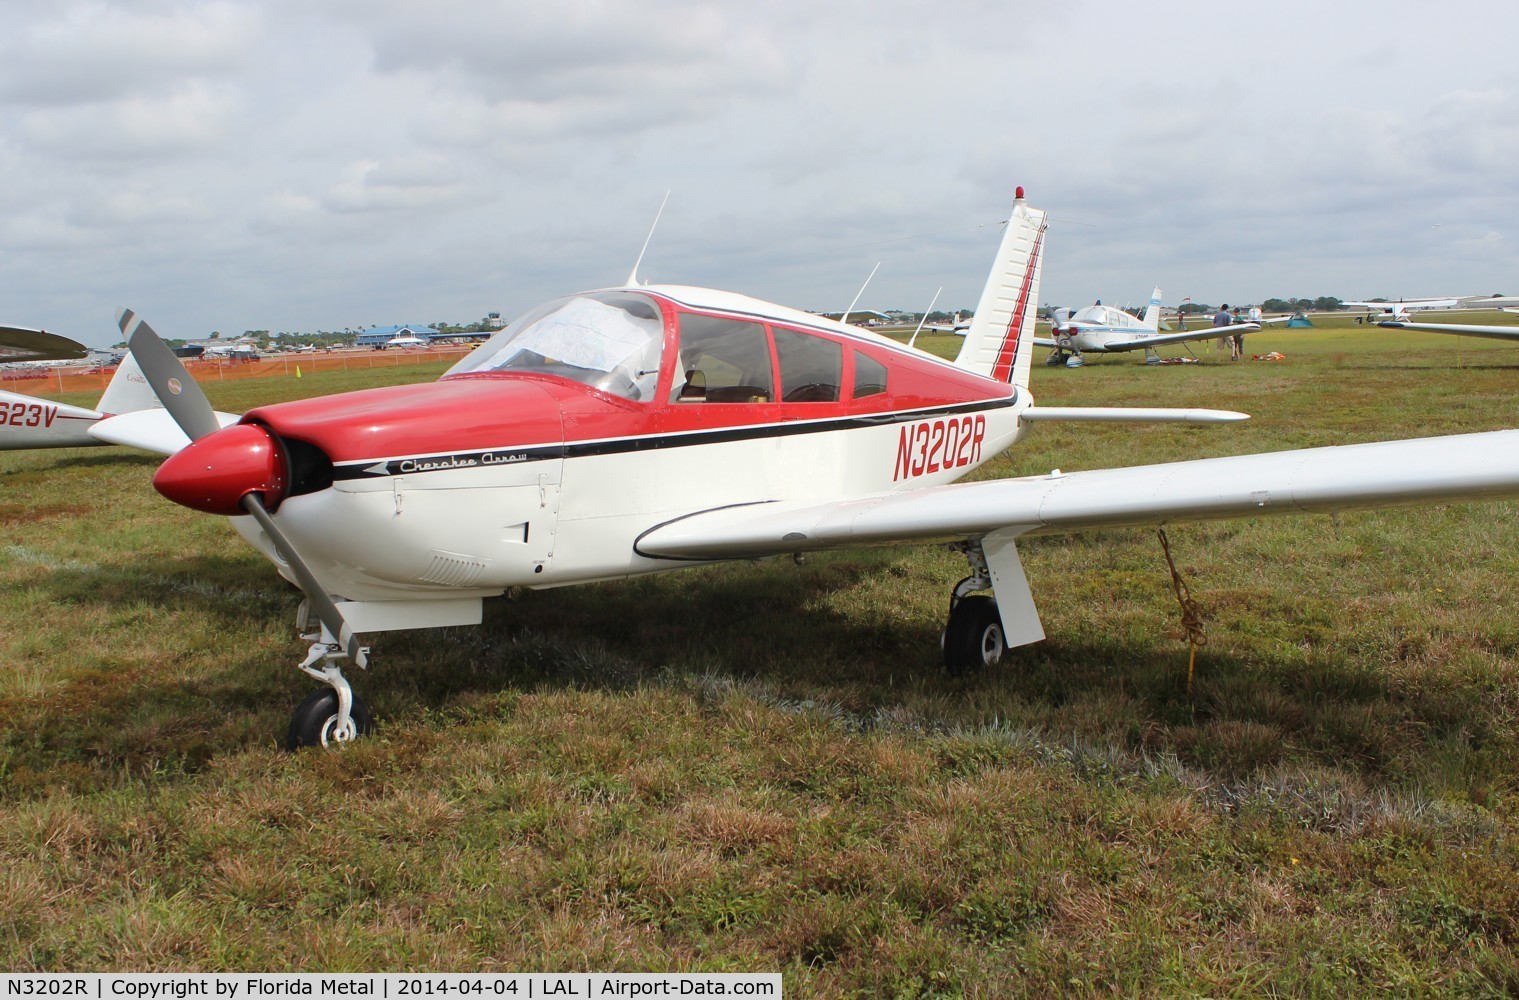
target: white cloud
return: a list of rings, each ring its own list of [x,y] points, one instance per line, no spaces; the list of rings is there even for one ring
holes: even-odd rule
[[[1044,291],[1054,301],[1141,295],[1156,283],[1205,300],[1390,291],[1411,294],[1506,290],[1515,268],[1519,77],[1507,57],[1519,8],[1450,0],[1437,19],[1413,4],[1290,0],[1254,9],[1161,0],[1148,4],[881,0],[868,6],[793,0],[743,6],[697,0],[574,0],[556,5],[497,0],[333,0],[327,3],[149,0],[133,3],[9,4],[0,15],[0,246],[11,265],[9,321],[89,331],[122,300],[161,310],[166,328],[293,328],[512,313],[548,296],[625,276],[663,191],[674,192],[645,268],[655,279],[712,283],[805,306],[838,306],[882,259],[870,295],[905,309],[923,305],[939,283],[955,305],[972,303],[1015,183],[1054,216]]]
[[[13,11],[9,30],[0,35],[0,61],[7,69],[0,77],[0,101],[43,107],[69,106],[84,102],[113,102],[125,94],[162,93],[178,89],[186,78],[219,77],[247,66],[263,29],[256,7],[217,0],[200,4],[117,4],[96,1],[44,7],[48,18],[19,25]]]
[[[234,137],[233,117],[238,102],[229,91],[189,81],[162,97],[127,97],[123,99],[35,109],[20,115],[14,134],[29,151],[68,160],[160,158],[221,149]]]

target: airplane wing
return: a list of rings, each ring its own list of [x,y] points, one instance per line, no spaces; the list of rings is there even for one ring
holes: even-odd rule
[[[870,309],[857,308],[846,311],[827,311],[814,314],[835,320],[842,320],[845,316],[862,319],[873,318],[888,320],[892,318],[885,313]]]
[[[1490,432],[1277,452],[959,484],[811,505],[752,504],[696,513],[653,528],[639,539],[634,549],[646,557],[688,560],[747,558],[902,541],[922,542],[976,538],[1007,528],[1021,534],[1052,534],[1099,528],[1385,506],[1446,500],[1471,500],[1519,495],[1519,429]]]
[[[1049,338],[1034,337],[1032,342],[1037,346],[1052,348],[1059,346],[1056,340]]]
[[[88,356],[88,349],[83,345],[68,338],[38,330],[0,325],[0,362],[59,360],[79,360]]]
[[[1348,306],[1359,307],[1389,312],[1401,310],[1440,309],[1449,308],[1459,304],[1459,300],[1455,298],[1444,298],[1442,299],[1406,299],[1395,301],[1357,301],[1341,300],[1341,306]]]
[[[1377,324],[1382,327],[1401,329],[1410,329],[1449,334],[1508,340],[1519,340],[1519,326],[1493,326],[1435,323],[1421,323],[1401,321],[1384,321]]]
[[[88,434],[105,443],[125,446],[165,455],[172,455],[189,444],[189,439],[170,413],[161,407],[153,407],[108,417],[89,427]],[[221,428],[237,423],[239,415],[215,411],[216,420]]]
[[[1110,341],[1105,346],[1105,352],[1141,350],[1151,347],[1190,341],[1195,342],[1205,341],[1237,332],[1250,332],[1260,330],[1260,325],[1255,323],[1243,323],[1220,327],[1204,327],[1191,330],[1148,336],[1125,341]]]

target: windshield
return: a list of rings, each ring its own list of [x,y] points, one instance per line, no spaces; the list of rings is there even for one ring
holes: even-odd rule
[[[534,309],[497,334],[449,370],[448,375],[493,372],[525,372],[559,376],[635,401],[653,398],[663,349],[663,324],[658,306],[648,297],[630,293],[608,292],[560,299]]]

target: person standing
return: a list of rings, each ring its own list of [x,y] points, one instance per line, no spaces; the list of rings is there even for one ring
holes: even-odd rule
[[[1214,328],[1228,328],[1231,324],[1231,318],[1228,305],[1225,303],[1219,307],[1213,318],[1212,324]],[[1242,356],[1242,337],[1224,334],[1220,336],[1228,336],[1231,355],[1231,360],[1238,361]]]

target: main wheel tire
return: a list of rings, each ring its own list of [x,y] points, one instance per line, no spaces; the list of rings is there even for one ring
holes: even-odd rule
[[[946,669],[953,675],[961,675],[997,665],[1006,650],[1006,642],[995,598],[983,595],[962,597],[953,607],[943,637],[943,650]]]
[[[287,738],[288,749],[295,750],[308,746],[330,746],[347,742],[373,731],[373,723],[367,707],[358,696],[354,695],[350,712],[350,727],[347,733],[335,733],[334,728],[338,714],[338,700],[336,691],[329,687],[315,691],[303,700],[293,714]]]

